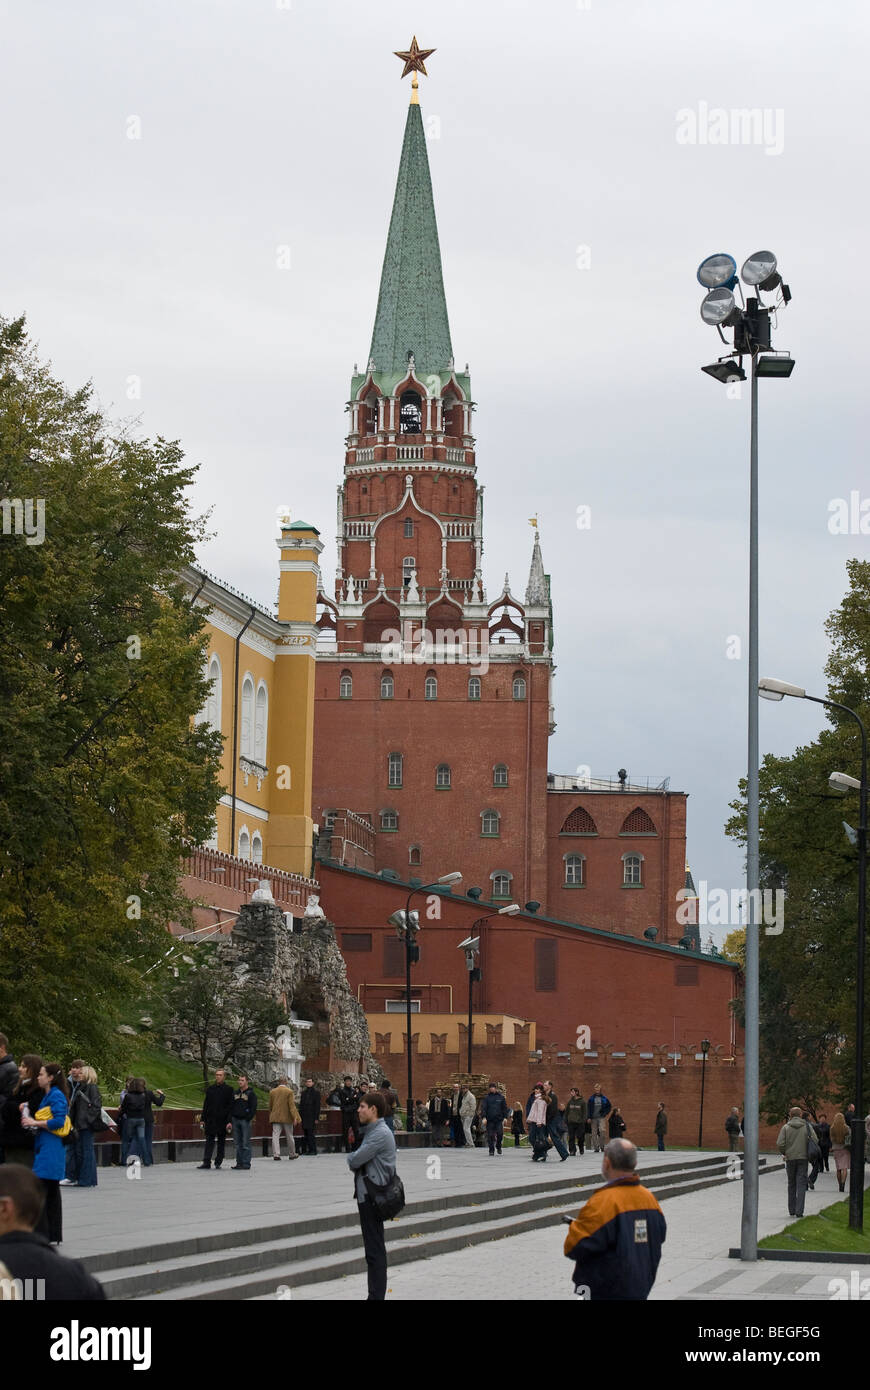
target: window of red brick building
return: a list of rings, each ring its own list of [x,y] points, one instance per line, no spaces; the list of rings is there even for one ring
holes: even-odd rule
[[[541,992],[554,992],[557,988],[558,942],[552,938],[535,939],[535,990]]]

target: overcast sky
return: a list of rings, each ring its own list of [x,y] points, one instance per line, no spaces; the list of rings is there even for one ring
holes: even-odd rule
[[[798,359],[792,379],[760,384],[761,669],[824,694],[825,617],[845,593],[847,557],[868,554],[870,537],[829,533],[830,499],[869,496],[865,354],[867,6],[857,3],[588,0],[444,0],[436,7],[395,0],[87,0],[0,0],[4,61],[0,313],[26,312],[42,352],[71,386],[90,378],[110,414],[141,417],[141,431],[178,439],[200,468],[195,503],[213,514],[202,564],[267,605],[277,587],[276,509],[284,503],[323,532],[326,585],[334,573],[335,489],[341,478],[350,374],[367,357],[410,86],[392,52],[417,40],[437,50],[420,80],[455,357],[473,376],[480,483],[485,485],[485,581],[494,598],[506,569],[524,594],[536,513],[555,608],[556,716],[550,770],[663,778],[690,794],[688,851],[695,877],[719,888],[740,886],[743,856],[721,829],[746,763],[746,648],[749,407],[698,370],[725,350],[700,319],[696,264],[710,252],[773,249],[794,295],[773,336]],[[786,753],[818,733],[819,708],[789,701],[761,707],[761,750]],[[758,142],[721,144],[722,110],[759,112]],[[578,530],[577,507],[591,506],[592,527]],[[742,658],[728,658],[732,637],[742,640]]]

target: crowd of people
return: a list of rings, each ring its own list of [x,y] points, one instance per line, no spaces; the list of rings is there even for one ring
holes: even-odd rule
[[[571,1087],[565,1101],[560,1101],[549,1080],[533,1088],[526,1101],[516,1100],[510,1106],[494,1081],[479,1101],[467,1085],[457,1082],[450,1090],[433,1090],[424,1117],[418,1117],[417,1128],[431,1130],[433,1145],[446,1147],[487,1146],[492,1156],[502,1154],[505,1125],[517,1149],[527,1140],[533,1152],[532,1161],[545,1161],[551,1148],[561,1160],[591,1151],[600,1154],[611,1139],[622,1139],[629,1127],[620,1107],[613,1104],[597,1082],[588,1098],[583,1096],[579,1087]],[[651,1127],[659,1149],[663,1150],[668,1121],[665,1105],[661,1102]]]
[[[506,1127],[520,1149],[527,1136],[533,1162],[545,1162],[553,1151],[562,1162],[590,1151],[601,1155],[604,1182],[572,1221],[563,1252],[574,1261],[576,1289],[588,1298],[646,1299],[654,1280],[667,1227],[657,1202],[636,1176],[638,1147],[625,1137],[628,1123],[597,1082],[588,1098],[574,1085],[562,1104],[549,1080],[535,1085],[526,1100],[510,1104],[494,1080],[480,1098],[461,1081],[416,1105],[412,1128],[430,1133],[432,1146],[486,1146],[491,1157],[502,1156]],[[61,1258],[63,1185],[97,1186],[94,1135],[116,1125],[103,1106],[95,1070],[79,1057],[64,1067],[27,1053],[16,1062],[0,1032],[0,1281],[43,1278],[48,1298],[104,1298],[102,1287],[77,1262]],[[353,1176],[368,1273],[369,1299],[385,1298],[388,1268],[383,1223],[394,1198],[400,1210],[405,1198],[397,1176],[395,1130],[400,1120],[399,1097],[389,1081],[356,1083],[349,1074],[326,1097],[325,1108],[340,1111],[342,1145]],[[828,1120],[824,1112],[815,1118],[793,1106],[776,1142],[786,1161],[789,1215],[803,1216],[805,1194],[833,1161],[841,1193],[849,1172],[854,1104]],[[202,1169],[222,1167],[227,1136],[233,1136],[236,1172],[251,1169],[251,1132],[259,1100],[246,1074],[229,1083],[225,1069],[218,1069],[206,1091],[200,1117],[204,1140]],[[289,1159],[318,1155],[317,1125],[325,1104],[313,1077],[304,1078],[298,1097],[284,1074],[272,1084],[268,1100],[272,1159],[280,1162],[284,1139]],[[121,1093],[118,1114],[122,1164],[135,1157],[144,1165],[151,1165],[154,1113],[165,1101],[164,1092],[131,1075]],[[649,1129],[660,1151],[665,1147],[669,1117],[661,1101]],[[723,1122],[730,1150],[736,1151],[743,1129],[737,1106]],[[303,1130],[297,1151],[296,1128]],[[865,1122],[870,1144],[870,1115]]]

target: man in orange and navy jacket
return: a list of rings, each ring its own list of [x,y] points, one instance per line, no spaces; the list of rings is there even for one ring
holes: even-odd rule
[[[609,1141],[605,1149],[602,1170],[606,1185],[597,1190],[572,1222],[565,1241],[564,1254],[575,1261],[574,1284],[588,1288],[590,1300],[646,1300],[654,1283],[666,1232],[665,1218],[653,1194],[641,1185],[636,1170],[638,1149],[626,1139]]]

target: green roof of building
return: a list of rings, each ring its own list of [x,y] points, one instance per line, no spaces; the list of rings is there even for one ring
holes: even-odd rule
[[[429,166],[420,106],[412,103],[409,107],[382,273],[370,355],[378,372],[403,372],[410,352],[414,354],[417,373],[443,371],[453,359]]]
[[[283,526],[281,529],[293,531],[310,531],[317,535],[320,534],[316,527],[302,520],[298,520],[288,526]]]

